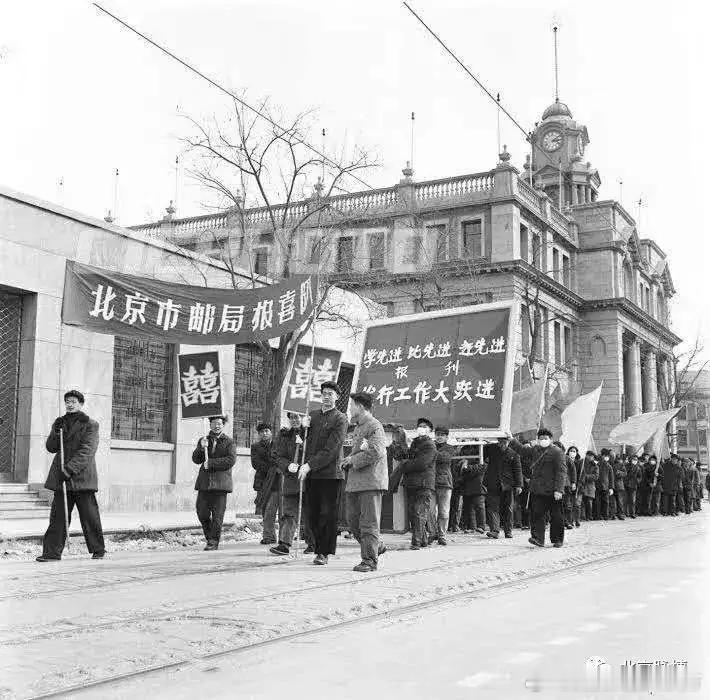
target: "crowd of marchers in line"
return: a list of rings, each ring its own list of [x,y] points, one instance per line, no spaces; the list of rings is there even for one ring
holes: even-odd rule
[[[514,526],[530,530],[529,544],[544,548],[548,522],[550,540],[555,547],[563,547],[565,530],[580,526],[580,520],[688,514],[701,509],[703,486],[698,463],[673,454],[661,464],[655,455],[615,454],[608,449],[581,455],[575,446],[563,446],[543,427],[533,442],[521,442],[508,435],[484,446],[449,444],[449,428],[435,425],[425,416],[417,421],[415,437],[410,442],[402,426],[381,423],[373,414],[373,395],[361,391],[350,395],[350,450],[344,455],[349,420],[335,405],[341,390],[333,381],[321,384],[321,407],[305,416],[288,413],[289,426],[281,429],[274,439],[270,425],[258,424],[259,439],[251,446],[256,512],[263,516],[263,543],[273,555],[288,556],[297,533],[308,544],[304,552],[315,554],[313,564],[325,565],[336,550],[338,534],[344,529],[360,543],[361,561],[354,569],[359,572],[375,571],[386,548],[380,536],[383,495],[404,489],[412,550],[447,544],[448,532],[480,533],[491,539],[513,537]],[[64,394],[66,414],[55,419],[45,445],[54,456],[45,487],[55,492],[40,562],[61,559],[71,514],[76,504],[87,546],[95,560],[106,556],[96,493],[99,486],[95,458],[99,440],[99,425],[84,412],[84,395],[75,389]],[[198,440],[191,459],[199,468],[195,484],[196,512],[205,536],[207,551],[218,549],[228,494],[233,490],[232,472],[237,456],[234,440],[224,432],[228,416],[210,416],[210,434]],[[710,492],[709,475],[704,482]]]

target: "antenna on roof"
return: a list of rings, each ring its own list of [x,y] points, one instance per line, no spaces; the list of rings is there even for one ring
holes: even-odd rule
[[[118,220],[118,206],[119,184],[119,171],[116,167],[114,178],[114,193],[113,212],[113,216],[114,220]]]
[[[63,176],[58,180],[57,191],[57,196],[58,204],[63,205],[64,201],[64,181]]]
[[[410,166],[413,170],[414,166],[414,141],[415,119],[415,113],[411,112],[410,137]]]
[[[554,66],[555,88],[555,102],[559,102],[558,75],[558,39],[557,35],[559,28],[559,23],[553,19],[553,24],[552,31],[553,29],[554,49]]]
[[[175,160],[174,175],[175,173],[174,194],[174,204],[173,206],[177,211],[178,201],[179,163],[179,158],[176,154]]]

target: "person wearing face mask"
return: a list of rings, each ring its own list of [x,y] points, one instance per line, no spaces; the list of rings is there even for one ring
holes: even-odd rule
[[[452,458],[455,454],[455,447],[448,444],[449,432],[448,428],[439,425],[435,430],[435,442],[437,451],[435,464],[436,518],[436,533],[438,545],[447,545],[446,534],[448,530],[453,479],[452,474]]]
[[[596,495],[596,485],[599,478],[599,472],[598,461],[594,452],[587,450],[582,467],[579,480],[584,509],[585,519],[588,523],[593,519],[594,511],[594,503]]]
[[[417,550],[428,545],[427,523],[430,510],[430,503],[435,494],[435,476],[436,446],[432,439],[433,425],[428,418],[420,418],[417,423],[416,430],[417,435],[412,442],[405,460],[401,463],[401,470],[403,474],[403,484],[406,490],[408,509],[412,532],[411,549]]]
[[[315,557],[313,563],[321,566],[327,564],[329,555],[335,554],[337,542],[338,526],[338,511],[341,483],[344,478],[342,466],[342,451],[347,432],[348,422],[346,415],[334,407],[341,390],[335,382],[328,381],[321,384],[321,409],[311,412],[307,420],[308,428],[305,451],[305,461],[298,471],[298,479],[304,482],[308,478],[310,528],[314,541]]]
[[[605,521],[609,520],[609,499],[613,494],[614,477],[613,474],[613,467],[611,459],[612,453],[607,447],[601,450],[601,460],[599,464],[599,478],[597,484],[597,494],[596,498],[597,504],[597,508],[596,519],[601,519]]]
[[[580,526],[579,518],[580,518],[581,495],[579,495],[580,474],[582,466],[582,460],[579,454],[576,446],[570,446],[567,451],[567,467],[568,481],[566,497],[565,522],[567,529]]]
[[[531,497],[531,536],[528,542],[538,547],[544,547],[546,515],[550,517],[550,539],[554,547],[562,547],[564,540],[564,520],[562,510],[562,502],[566,477],[565,453],[552,444],[552,435],[549,429],[543,428],[538,431],[537,445],[525,446],[511,438],[510,447],[522,457],[532,457],[530,489]]]
[[[614,462],[613,469],[613,473],[614,477],[613,486],[615,506],[615,517],[619,520],[625,520],[626,500],[626,492],[625,487],[627,475],[626,456],[618,456]]]
[[[237,453],[233,439],[224,433],[223,429],[228,420],[227,416],[220,415],[209,417],[210,431],[208,436],[200,438],[192,456],[193,463],[201,465],[195,484],[195,489],[198,493],[196,503],[196,510],[206,541],[205,551],[210,551],[218,549],[226,506],[227,494],[232,492],[233,484],[231,471],[236,461]]]
[[[664,515],[671,516],[678,516],[678,504],[677,499],[679,491],[682,489],[682,480],[681,461],[677,454],[671,454],[669,459],[665,464],[663,468],[663,489]]]
[[[509,447],[508,437],[500,437],[495,445],[486,446],[484,456],[488,464],[484,477],[484,484],[486,488],[486,511],[489,517],[490,527],[487,538],[498,539],[501,525],[506,538],[512,538],[513,498],[522,491],[523,480],[521,463],[519,455]]]
[[[637,493],[642,480],[642,470],[637,455],[632,455],[629,460],[627,470],[625,483],[626,501],[626,513],[629,518],[636,519]]]

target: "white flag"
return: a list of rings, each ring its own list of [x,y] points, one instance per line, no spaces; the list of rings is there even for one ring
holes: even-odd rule
[[[633,446],[638,447],[644,444],[661,430],[665,431],[665,426],[681,409],[675,408],[659,412],[649,412],[630,417],[624,422],[616,426],[610,433],[609,440],[612,444]]]
[[[590,447],[592,439],[592,431],[603,383],[603,381],[597,389],[578,398],[563,411],[561,417],[562,434],[560,440],[566,449],[573,445],[577,447],[579,454],[583,456]]]

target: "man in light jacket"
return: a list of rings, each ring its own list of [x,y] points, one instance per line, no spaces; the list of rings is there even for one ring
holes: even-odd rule
[[[378,556],[386,550],[380,541],[380,524],[382,496],[388,487],[387,453],[383,426],[372,414],[372,395],[364,392],[351,394],[350,412],[355,429],[353,435],[353,449],[342,466],[349,469],[346,485],[346,509],[349,530],[360,544],[362,561],[352,569],[358,572],[371,572],[377,570]]]

